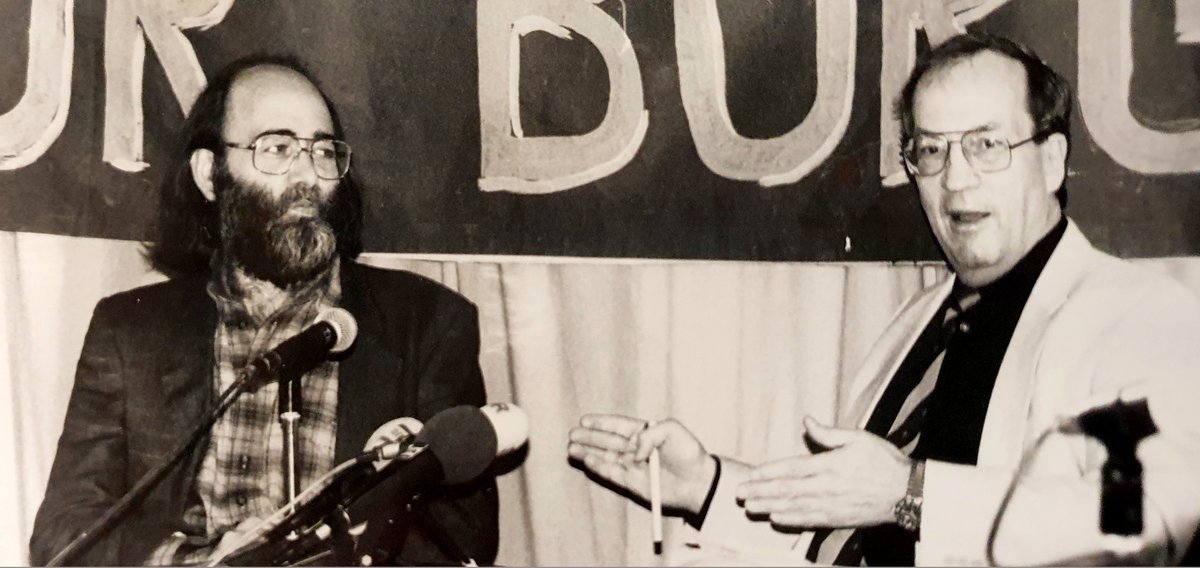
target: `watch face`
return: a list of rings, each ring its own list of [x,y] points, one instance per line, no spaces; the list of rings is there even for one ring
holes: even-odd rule
[[[922,499],[918,497],[906,496],[897,503],[894,508],[894,514],[897,524],[906,530],[913,531],[917,531],[920,525]]]

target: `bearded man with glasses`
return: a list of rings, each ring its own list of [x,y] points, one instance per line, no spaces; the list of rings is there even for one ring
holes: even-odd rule
[[[119,499],[144,475],[168,459],[170,451],[199,423],[247,363],[312,324],[319,312],[337,306],[353,314],[360,330],[353,347],[303,374],[295,474],[300,488],[308,487],[338,464],[361,453],[376,427],[406,415],[424,421],[448,407],[487,403],[478,360],[479,337],[476,307],[458,294],[411,273],[378,269],[354,262],[361,249],[362,194],[351,167],[351,153],[331,104],[305,69],[287,58],[255,57],[233,63],[218,74],[199,97],[186,120],[178,162],[162,184],[159,238],[147,250],[148,261],[172,280],[107,297],[97,306],[85,341],[56,457],[31,541],[32,562],[45,564]],[[241,395],[201,442],[105,535],[72,560],[89,565],[196,564],[224,555],[238,536],[286,504],[283,438],[277,412],[278,384],[271,382]],[[463,554],[485,564],[494,561],[498,543],[498,505],[494,480],[488,479],[422,496],[423,522],[409,522],[404,502],[372,504],[383,512],[367,529],[379,546],[365,549],[372,563],[441,564],[457,562]]]
[[[1195,392],[1200,368],[1200,305],[1190,291],[1168,278],[1097,251],[1065,214],[1071,95],[1066,81],[1027,49],[1001,37],[961,35],[934,48],[915,67],[898,100],[904,163],[931,229],[952,271],[951,277],[911,298],[883,334],[856,374],[837,428],[804,418],[810,448],[797,448],[800,454],[755,466],[708,453],[693,434],[673,419],[646,426],[646,420],[614,415],[587,415],[570,434],[569,454],[599,476],[645,498],[649,454],[660,449],[664,505],[681,511],[689,523],[701,529],[700,541],[736,550],[749,546],[788,549],[815,563],[847,565],[975,564],[1128,563],[1178,561],[1200,519],[1200,424],[1193,401],[1152,399],[1150,408],[1185,426],[1148,437],[1138,449],[1146,471],[1145,529],[1139,540],[1112,542],[1099,528],[1101,446],[1077,432],[1059,431],[1060,420],[1144,383]],[[1038,446],[1032,464],[1000,522],[994,543],[988,537],[1022,455]]]

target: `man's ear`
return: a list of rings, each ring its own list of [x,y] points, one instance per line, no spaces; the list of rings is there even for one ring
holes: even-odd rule
[[[216,199],[214,188],[213,178],[214,154],[211,150],[201,148],[193,151],[189,160],[190,167],[193,179],[196,185],[207,200],[211,202]]]
[[[1068,141],[1063,133],[1053,133],[1041,145],[1042,150],[1043,168],[1046,184],[1047,193],[1054,193],[1062,186],[1066,175],[1066,160],[1068,153]]]

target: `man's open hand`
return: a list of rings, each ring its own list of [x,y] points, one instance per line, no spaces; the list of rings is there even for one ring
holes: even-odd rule
[[[860,430],[837,429],[825,426],[810,417],[805,417],[808,438],[827,450],[813,455],[795,456],[763,464],[753,469],[748,481],[739,486],[736,493],[748,512],[768,516],[773,524],[798,528],[871,526],[893,521],[893,506],[906,494],[911,461],[892,444],[873,434]]]

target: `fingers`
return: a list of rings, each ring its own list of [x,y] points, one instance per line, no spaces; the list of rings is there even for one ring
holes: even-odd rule
[[[768,499],[788,495],[794,495],[806,492],[808,488],[812,485],[811,481],[814,477],[781,477],[769,479],[744,481],[737,489],[736,496],[740,499]]]
[[[677,421],[669,420],[656,424],[642,419],[616,415],[589,414],[581,417],[580,426],[572,429],[569,434],[569,453],[573,445],[581,445],[592,451],[605,452],[614,459],[626,452],[632,453],[628,458],[637,461],[647,461],[651,451],[662,444],[675,432],[683,428]],[[583,451],[585,448],[576,448],[575,451]]]
[[[794,456],[776,460],[762,464],[752,469],[748,478],[751,482],[760,481],[771,481],[783,478],[801,478],[810,477],[826,471],[826,455],[812,455]]]
[[[859,437],[864,432],[860,430],[849,430],[834,428],[823,424],[819,422],[811,416],[806,416],[803,421],[805,427],[807,431],[806,435],[819,445],[827,449],[831,449],[841,447],[850,443]]]
[[[629,465],[621,461],[611,460],[606,457],[598,455],[592,453],[588,453],[579,458],[587,469],[607,480],[622,486],[627,486],[630,472]]]
[[[616,415],[589,414],[582,417],[579,426],[571,429],[569,433],[568,455],[581,461],[590,469],[611,475],[623,475],[624,471],[616,471],[609,467],[613,464],[622,465],[635,461],[634,453],[637,449],[637,442],[632,438],[646,426],[646,420]]]
[[[602,430],[591,429],[584,427],[576,427],[569,430],[569,443],[576,444],[603,451],[620,452],[626,451],[631,452],[636,449],[636,445],[629,437]]]
[[[580,418],[580,426],[588,429],[609,432],[627,438],[632,436],[646,427],[648,421],[644,419],[612,414],[587,414]]]

